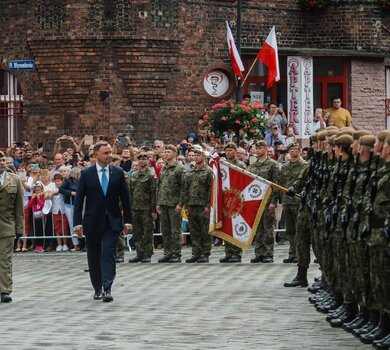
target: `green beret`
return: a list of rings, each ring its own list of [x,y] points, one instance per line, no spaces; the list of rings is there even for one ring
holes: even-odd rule
[[[139,159],[143,157],[148,157],[148,153],[144,151],[142,151],[137,154],[137,159]]]
[[[237,145],[233,142],[229,142],[225,145],[224,149],[226,150],[228,148],[237,150],[235,149],[237,149]]]
[[[288,151],[289,150],[293,148],[295,148],[300,149],[301,147],[299,143],[295,141],[291,142],[287,147]]]
[[[192,150],[196,153],[198,153],[205,154],[204,149],[199,145],[194,145],[192,148]]]
[[[327,132],[325,131],[321,131],[317,133],[317,140],[320,141],[324,141],[326,140]]]
[[[383,131],[379,131],[376,135],[376,136],[380,141],[385,142],[387,137],[390,136],[390,130],[381,130]]]
[[[167,144],[169,145],[165,145],[165,149],[167,150],[171,150],[177,153],[178,151],[176,146],[172,144]]]
[[[356,130],[353,135],[354,140],[358,140],[359,139],[363,136],[367,135],[371,135],[371,133],[369,131],[365,130]]]
[[[365,146],[367,146],[373,148],[376,140],[375,136],[371,135],[364,135],[360,137],[359,141],[360,145]]]
[[[334,139],[335,145],[343,145],[350,146],[353,142],[353,137],[351,135],[347,134],[341,134],[343,135],[336,136],[335,141]]]

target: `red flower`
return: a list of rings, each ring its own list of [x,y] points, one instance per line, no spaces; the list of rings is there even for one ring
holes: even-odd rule
[[[254,122],[257,122],[257,118],[253,118],[252,121],[252,122],[256,123]]]
[[[235,113],[235,110],[233,109],[230,110],[231,113]]]
[[[210,113],[214,113],[215,111],[216,110],[211,110]]]
[[[254,129],[250,129],[249,132],[250,133],[254,134],[255,130]]]
[[[228,117],[224,116],[220,118],[221,121],[225,121],[228,119],[226,118]]]
[[[203,118],[205,121],[209,120],[209,116],[208,115],[204,115]]]
[[[239,125],[240,124],[241,124],[240,120],[236,120],[235,123]]]

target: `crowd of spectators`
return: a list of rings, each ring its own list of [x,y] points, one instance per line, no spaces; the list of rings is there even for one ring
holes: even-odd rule
[[[24,252],[30,250],[37,252],[56,250],[58,252],[77,251],[83,248],[84,242],[73,234],[73,204],[77,189],[77,183],[82,169],[94,164],[93,153],[93,138],[86,136],[80,140],[69,135],[64,135],[56,140],[52,154],[44,153],[42,149],[36,149],[27,142],[13,144],[6,150],[7,160],[6,159],[7,171],[15,173],[19,176],[24,190],[25,223],[25,237],[18,237],[15,246],[16,252]],[[197,131],[191,131],[177,144],[178,158],[184,165],[188,173],[195,167],[195,154],[192,148],[197,143],[210,152],[216,152],[223,158],[226,143],[232,141],[238,144],[236,155],[239,160],[250,166],[257,159],[255,142],[242,133],[225,133],[220,139],[207,131],[207,125],[200,119]],[[149,165],[155,172],[158,177],[164,164],[164,142],[156,139],[151,146],[138,146],[132,142],[129,136],[121,134],[112,139],[113,164],[121,167],[128,177],[138,170],[137,152],[146,151],[149,158]],[[289,161],[287,146],[296,140],[293,127],[289,124],[282,106],[271,103],[265,104],[267,121],[264,139],[268,146],[268,156],[281,164]],[[332,125],[341,125],[339,120],[335,120],[334,111],[344,120],[346,125],[352,121],[347,110],[342,109],[339,97],[334,99],[335,103],[331,111],[316,108],[314,118],[314,131]],[[307,159],[308,149],[303,147],[301,154],[302,159]]]

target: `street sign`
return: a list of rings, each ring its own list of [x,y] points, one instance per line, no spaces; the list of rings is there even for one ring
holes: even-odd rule
[[[34,70],[35,68],[35,60],[9,60],[8,63],[8,70]]]

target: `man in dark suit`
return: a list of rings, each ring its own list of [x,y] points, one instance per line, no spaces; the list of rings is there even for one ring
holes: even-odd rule
[[[121,168],[111,165],[112,153],[111,146],[105,141],[99,141],[94,146],[94,156],[96,160],[96,164],[82,171],[78,184],[74,207],[74,219],[75,233],[81,237],[84,233],[86,237],[88,263],[91,282],[95,290],[94,300],[102,299],[106,302],[114,301],[111,292],[111,287],[114,280],[116,271],[115,252],[118,238],[122,228],[128,234],[132,229],[131,211],[128,190],[123,171]],[[120,205],[120,201],[123,209],[123,221]]]

